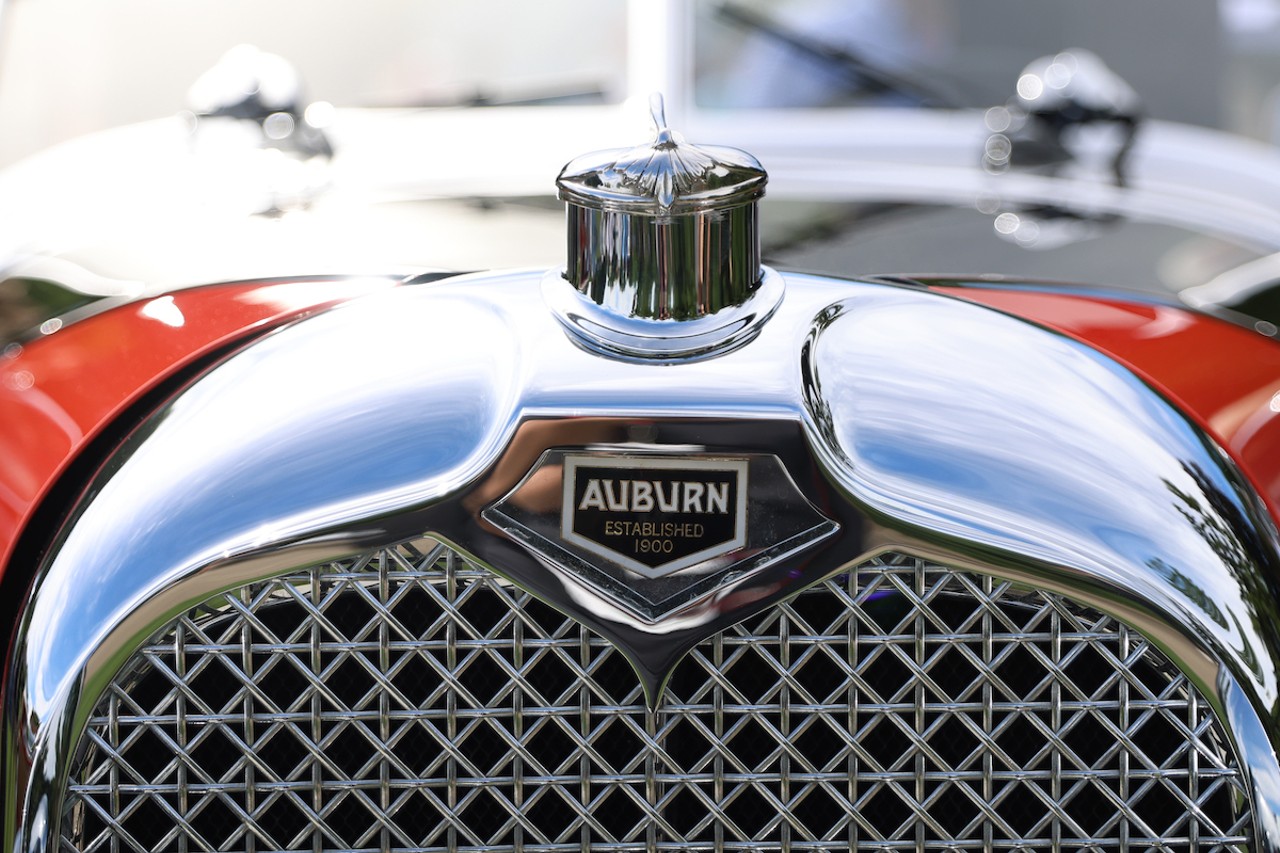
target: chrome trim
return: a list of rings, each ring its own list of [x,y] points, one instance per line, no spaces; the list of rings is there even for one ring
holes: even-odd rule
[[[680,321],[628,317],[603,307],[571,286],[560,271],[550,271],[542,278],[542,293],[547,306],[578,345],[589,351],[622,360],[667,362],[693,360],[725,354],[753,340],[781,303],[785,293],[784,278],[767,267],[762,267],[756,289],[742,304],[732,305],[694,319]]]
[[[593,459],[642,466],[653,453],[633,444],[614,452],[599,444],[587,451],[547,450],[514,490],[480,512],[482,518],[540,558],[536,572],[504,565],[503,570],[525,589],[547,584],[541,574],[567,575],[566,584],[583,587],[576,598],[580,608],[587,591],[603,605],[622,606],[648,625],[649,634],[666,632],[671,624],[699,617],[715,599],[714,609],[731,614],[741,609],[725,603],[731,591],[743,588],[750,576],[795,557],[833,535],[839,526],[819,512],[799,490],[784,464],[775,456],[757,453],[735,456],[720,463],[740,467],[736,537],[654,569],[576,533],[571,529],[573,476],[569,468]],[[706,460],[705,455],[681,448],[677,457],[670,446],[657,462],[673,469]],[[643,646],[631,649],[626,636],[614,638],[629,659],[644,660],[655,643],[646,636]],[[645,686],[655,699],[666,671],[657,668]],[[554,492],[558,482],[565,498],[557,503]]]
[[[549,280],[544,285],[548,301],[569,330],[579,335],[588,348],[635,358],[673,358],[727,351],[748,340],[772,314],[781,298],[780,279],[763,280],[757,204],[768,178],[757,159],[738,149],[691,145],[667,126],[661,95],[650,100],[656,137],[650,144],[631,149],[612,149],[578,157],[563,168],[556,183],[567,212],[567,258],[562,285]]]
[[[723,211],[751,204],[763,196],[768,176],[756,158],[739,148],[693,145],[667,124],[664,99],[657,93],[650,96],[650,117],[655,136],[651,142],[634,148],[597,151],[577,157],[563,167],[556,182],[560,198],[572,206],[598,211],[612,211],[671,218],[695,212]]]
[[[594,210],[573,204],[567,206],[569,258],[564,280],[583,296],[609,314],[658,322],[692,321],[745,303],[760,285],[760,249],[758,240],[750,241],[758,227],[758,213],[754,204],[723,211],[698,211],[665,219],[650,215]]]
[[[1280,850],[1277,744],[1277,535],[1234,465],[1203,431],[1124,367],[1077,342],[986,308],[908,287],[787,275],[787,299],[753,341],[721,357],[687,363],[638,365],[598,357],[573,344],[543,305],[540,272],[468,277],[368,297],[278,331],[231,357],[173,400],[121,448],[60,536],[34,584],[7,679],[3,729],[6,844],[23,853],[44,852],[58,835],[58,806],[72,752],[94,703],[129,652],[174,616],[217,591],[432,531],[492,568],[518,566],[534,558],[476,520],[481,509],[510,490],[547,448],[626,443],[775,452],[812,501],[840,523],[842,531],[809,560],[759,574],[736,592],[766,607],[868,555],[893,549],[984,572],[1024,577],[1134,625],[1189,675],[1230,727],[1229,736],[1250,765],[1259,849]],[[711,608],[653,634],[561,584],[531,592],[609,636],[648,634],[653,659],[631,663],[654,672],[730,622]]]

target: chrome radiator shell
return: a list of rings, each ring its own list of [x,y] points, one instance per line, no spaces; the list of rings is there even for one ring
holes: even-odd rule
[[[476,520],[481,509],[505,493],[543,449],[594,444],[748,448],[778,453],[801,485],[841,519],[843,534],[790,580],[789,565],[739,590],[757,595],[762,610],[880,552],[897,551],[1057,592],[1131,625],[1163,651],[1207,698],[1243,764],[1258,849],[1277,849],[1280,775],[1275,756],[1277,699],[1276,534],[1246,482],[1203,431],[1121,366],[1079,344],[996,312],[904,286],[789,275],[786,300],[755,340],[717,359],[648,367],[605,360],[574,347],[542,305],[539,273],[469,278],[363,300],[295,325],[234,355],[173,400],[117,454],[70,522],[37,579],[7,680],[4,719],[5,828],[17,851],[45,851],[56,841],[67,772],[94,707],[126,658],[167,622],[213,594],[429,532],[489,567],[527,581],[528,553]],[[632,665],[660,669],[736,621],[693,608],[688,636],[580,608],[574,614],[615,643],[666,649]],[[580,591],[545,576],[534,594],[566,609]],[[960,419],[942,429],[938,410]]]

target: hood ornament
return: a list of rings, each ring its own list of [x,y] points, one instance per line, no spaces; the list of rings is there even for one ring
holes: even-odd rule
[[[692,145],[667,125],[661,96],[650,99],[655,137],[643,146],[590,153],[567,163],[557,179],[559,195],[567,204],[567,268],[549,274],[542,289],[548,303],[576,342],[594,352],[631,360],[691,359],[723,354],[751,340],[782,300],[783,279],[760,264],[757,202],[763,194],[768,175],[753,156],[736,148]]]

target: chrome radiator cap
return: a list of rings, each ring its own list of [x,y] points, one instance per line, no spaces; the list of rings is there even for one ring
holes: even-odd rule
[[[656,137],[642,146],[589,153],[566,164],[556,181],[560,197],[567,205],[567,268],[545,284],[546,297],[564,324],[586,348],[612,355],[642,359],[685,358],[724,353],[751,339],[782,298],[782,280],[761,266],[757,201],[763,195],[768,176],[754,156],[735,148],[693,145],[666,125],[662,98],[655,94],[650,105]]]

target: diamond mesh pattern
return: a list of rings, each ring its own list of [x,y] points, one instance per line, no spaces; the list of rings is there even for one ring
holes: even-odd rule
[[[1244,850],[1251,826],[1241,779],[1205,702],[1139,634],[1057,597],[895,555],[861,566],[701,645],[679,666],[659,712],[647,712],[635,677],[619,653],[580,626],[428,540],[245,587],[184,615],[138,653],[104,695],[83,738],[62,821],[62,851],[486,850],[1090,850]]]

